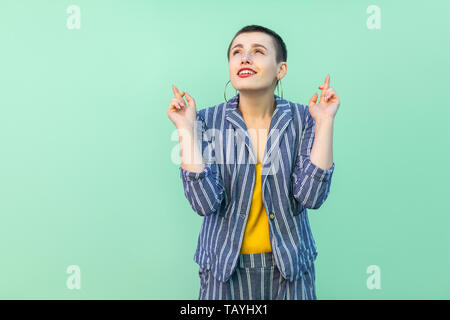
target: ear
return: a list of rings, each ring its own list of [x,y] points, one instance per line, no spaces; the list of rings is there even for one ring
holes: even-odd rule
[[[281,80],[283,78],[287,71],[287,66],[286,62],[282,62],[279,64],[281,64],[279,68],[278,77],[279,75],[278,80]]]

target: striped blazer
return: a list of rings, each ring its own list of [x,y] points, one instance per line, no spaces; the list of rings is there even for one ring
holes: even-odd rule
[[[192,172],[179,168],[184,190],[184,194],[193,210],[203,217],[194,260],[201,267],[211,271],[216,280],[225,282],[230,278],[237,264],[254,188],[256,171],[256,160],[246,125],[238,107],[239,93],[229,101],[197,111],[195,131],[206,167],[202,172]],[[317,255],[316,246],[311,231],[306,209],[318,209],[325,201],[329,193],[334,164],[329,170],[322,169],[312,163],[309,157],[314,139],[314,121],[310,114],[307,106],[287,101],[274,94],[276,105],[271,121],[262,166],[262,194],[264,207],[268,215],[271,247],[277,266],[284,277],[290,281],[297,280],[311,268]]]

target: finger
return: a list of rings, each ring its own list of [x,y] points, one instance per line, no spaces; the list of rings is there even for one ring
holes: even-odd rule
[[[183,99],[176,98],[172,98],[170,101],[171,105],[177,106],[181,108],[181,110],[184,106],[185,108],[185,104]]]
[[[322,89],[320,96],[319,103],[321,103],[325,101],[326,91],[325,89]]]
[[[190,94],[186,93],[185,96],[186,99],[190,107],[191,106],[195,106],[195,101]]]
[[[174,92],[175,98],[176,96],[179,100],[182,106],[186,106],[187,105],[184,99],[182,98],[185,96],[185,92],[183,91],[179,91],[177,87],[173,85],[172,86]]]
[[[184,100],[182,99],[176,98],[172,98],[170,101],[170,103],[175,105],[179,105],[183,107],[185,106]]]
[[[177,99],[177,101],[180,105],[184,107],[185,105],[186,107],[186,104],[183,98],[179,99]]]
[[[327,99],[327,102],[335,102],[340,103],[339,100],[339,99],[336,93],[334,92],[330,94]]]
[[[323,84],[320,86],[322,90],[320,100],[320,102],[324,102],[325,101],[325,97],[327,93],[327,91],[329,87],[329,82],[330,78],[329,74],[328,74],[325,80],[324,84]]]
[[[179,110],[181,110],[183,108],[181,104],[177,101],[174,102],[170,105]]]
[[[327,102],[331,100],[333,98],[334,94],[332,93],[327,93],[326,97],[325,95],[325,100],[323,101]]]
[[[316,104],[318,96],[318,95],[316,92],[312,97],[309,102],[309,106],[311,107]]]
[[[330,100],[333,96],[335,93],[334,89],[331,87],[329,87],[326,92],[324,101],[326,102]]]
[[[172,89],[174,94],[176,98],[183,98],[181,97],[184,95],[184,91],[182,96],[181,94],[178,89],[175,85],[172,85]]]
[[[325,80],[325,89],[328,89],[330,84],[330,75],[328,74]]]
[[[328,74],[325,80],[324,84],[322,84],[317,88],[322,89],[323,89],[326,84],[328,89],[329,85],[330,76]]]
[[[181,110],[180,106],[177,105],[179,104],[173,103],[175,104],[171,104],[169,107],[169,112],[175,112],[179,110]]]

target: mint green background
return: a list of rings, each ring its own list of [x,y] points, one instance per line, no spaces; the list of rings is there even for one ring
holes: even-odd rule
[[[329,72],[332,84],[341,99],[334,130],[334,159],[336,167],[329,197],[320,210],[309,210],[309,216],[318,251],[316,263],[318,299],[450,299],[450,213],[448,208],[449,154],[449,4],[444,1],[428,1],[424,4],[407,1],[228,1],[221,3],[209,1],[4,1],[0,2],[0,62],[0,299],[197,299],[199,287],[198,268],[193,259],[202,218],[193,211],[184,197],[178,164],[171,161],[171,153],[178,140],[170,140],[175,128],[166,115],[173,85],[190,93],[196,100],[198,109],[222,103],[225,83],[229,80],[226,50],[234,34],[246,24],[259,24],[273,29],[283,37],[288,49],[288,73],[282,81],[285,98],[305,105]],[[67,8],[71,3],[81,7],[81,30],[66,29]],[[374,3],[381,8],[381,30],[368,30],[366,8]],[[81,269],[81,290],[68,290],[66,267],[77,264]],[[368,290],[366,268],[377,264],[381,270],[381,290]],[[229,85],[227,94],[230,98],[235,92]]]

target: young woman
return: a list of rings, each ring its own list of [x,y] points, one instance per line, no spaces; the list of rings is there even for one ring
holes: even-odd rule
[[[334,166],[332,150],[333,123],[340,101],[330,82],[329,74],[319,87],[322,91],[319,103],[316,92],[306,106],[288,101],[274,94],[275,89],[287,72],[287,48],[280,36],[271,30],[261,26],[251,25],[239,30],[228,47],[229,75],[233,87],[240,91],[233,98],[218,105],[197,111],[195,101],[189,94],[172,87],[175,97],[171,99],[168,116],[179,131],[181,159],[180,173],[185,195],[194,211],[204,218],[194,259],[199,265],[200,286],[199,299],[316,299],[314,259],[318,255],[308,220],[307,209],[318,209],[326,199],[329,193]]]

